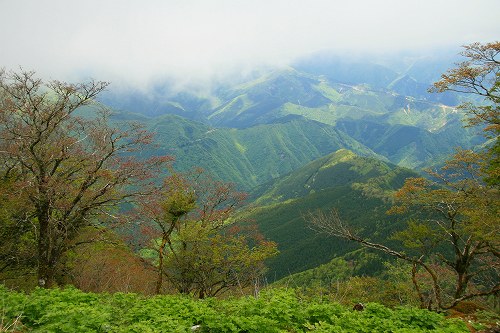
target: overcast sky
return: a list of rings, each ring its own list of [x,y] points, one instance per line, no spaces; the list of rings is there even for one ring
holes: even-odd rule
[[[165,76],[191,79],[204,78],[233,71],[247,70],[260,65],[284,65],[299,56],[323,49],[358,53],[427,50],[439,47],[456,47],[474,41],[492,41],[500,38],[500,0],[494,0],[303,0],[110,0],[0,0],[0,67],[34,69],[46,76],[68,80],[91,76],[101,80],[122,81],[144,85]]]

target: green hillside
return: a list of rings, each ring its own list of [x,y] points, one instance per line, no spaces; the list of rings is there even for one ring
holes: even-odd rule
[[[357,120],[343,120],[338,122],[336,128],[365,145],[378,154],[384,156],[393,163],[403,167],[416,168],[423,168],[441,162],[447,158],[457,146],[469,148],[481,142],[480,137],[473,137],[473,129],[469,132],[461,127],[461,122],[456,119],[450,121],[449,126],[444,127],[434,132],[415,126],[399,124],[395,125],[385,124],[373,121]]]
[[[362,81],[353,83],[347,80],[323,75],[313,75],[291,69],[272,72],[257,79],[232,88],[219,94],[218,99],[222,101],[221,105],[212,110],[208,118],[211,125],[244,128],[271,122],[284,116],[292,114],[332,125],[342,119],[364,119],[392,125],[402,124],[414,126],[428,130],[435,130],[446,125],[449,120],[460,118],[455,109],[424,99],[423,95],[429,84],[422,84],[407,76],[397,78],[381,88]]]
[[[320,209],[324,210],[336,207],[342,217],[355,226],[365,229],[363,234],[373,239],[381,239],[396,230],[398,224],[396,218],[387,216],[385,212],[390,204],[390,193],[401,186],[406,178],[416,176],[414,172],[376,159],[357,156],[349,150],[340,150],[312,162],[294,172],[259,187],[251,194],[254,199],[254,207],[246,213],[245,217],[254,220],[266,237],[278,243],[280,254],[269,262],[270,268],[269,278],[278,279],[289,274],[305,270],[327,262],[336,256],[341,256],[356,249],[354,244],[319,235],[309,229],[304,217],[308,212]]]
[[[280,117],[279,109],[286,103],[290,103],[311,108],[317,108],[328,104],[332,101],[314,87],[321,82],[316,78],[298,72],[292,69],[273,72],[258,79],[235,87],[223,93],[223,98],[227,101],[213,111],[213,113],[208,117],[211,123],[218,126],[225,126],[243,128],[270,122],[275,119]]]
[[[387,256],[369,249],[361,248],[346,254],[340,257],[336,257],[326,263],[310,269],[289,275],[280,280],[275,283],[276,286],[289,285],[292,287],[306,289],[323,288],[327,289],[332,287],[336,283],[346,281],[353,277],[372,275],[383,272],[386,268],[383,263],[392,259]]]
[[[178,170],[186,170],[201,166],[217,178],[236,183],[243,189],[248,190],[253,187],[290,172],[315,159],[342,148],[348,148],[359,154],[369,156],[377,156],[375,153],[347,135],[331,126],[299,117],[281,122],[260,125],[243,129],[215,128],[203,123],[191,121],[181,117],[172,115],[166,115],[159,117],[149,117],[133,114],[121,114],[115,116],[120,120],[133,120],[145,123],[148,129],[155,133],[158,147],[149,154],[166,154],[174,156],[176,160],[175,165]]]

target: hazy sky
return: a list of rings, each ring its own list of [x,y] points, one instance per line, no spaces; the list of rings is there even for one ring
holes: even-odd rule
[[[113,81],[124,81],[143,85],[166,76],[191,79],[203,78],[235,71],[247,70],[259,65],[282,65],[299,56],[323,49],[332,49],[342,52],[388,52],[457,46],[474,41],[492,41],[500,38],[500,0],[490,0],[301,0],[119,0],[0,0],[0,67],[34,69],[46,76],[71,80],[84,76]]]

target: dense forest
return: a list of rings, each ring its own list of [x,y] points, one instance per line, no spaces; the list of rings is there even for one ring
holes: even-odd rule
[[[463,332],[500,329],[500,229],[500,145],[499,140],[500,42],[470,44],[463,47],[462,60],[435,80],[429,91],[407,72],[403,75],[375,65],[329,62],[304,60],[283,71],[274,71],[222,90],[210,97],[178,93],[156,105],[161,114],[136,113],[149,102],[130,95],[129,110],[123,110],[123,98],[107,92],[108,82],[92,81],[75,84],[39,78],[35,71],[0,71],[0,332],[385,332]]]

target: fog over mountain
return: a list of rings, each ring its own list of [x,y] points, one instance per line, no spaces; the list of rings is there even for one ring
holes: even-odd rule
[[[14,1],[0,0],[0,46],[0,65],[10,69],[23,68],[36,70],[47,77],[69,80],[79,80],[90,77],[112,81],[114,87],[129,85],[147,90],[150,84],[169,80],[179,86],[196,83],[202,85],[233,75],[250,75],[254,70],[264,67],[284,67],[299,57],[324,49],[351,56],[366,54],[378,56],[406,52],[416,55],[429,54],[430,50],[451,48],[455,54],[463,43],[494,40],[500,33],[497,16],[500,11],[500,2],[492,0],[465,1],[425,0],[414,2],[392,0],[374,1],[365,0],[345,1],[315,0],[311,1],[261,0],[248,1],[154,0],[144,2],[111,0],[105,1],[92,0],[83,2],[56,0],[39,1],[31,0]]]

